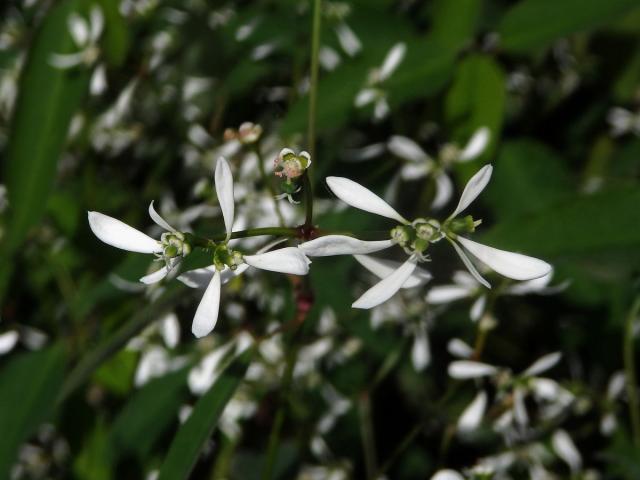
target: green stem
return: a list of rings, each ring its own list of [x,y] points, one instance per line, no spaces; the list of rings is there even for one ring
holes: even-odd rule
[[[358,411],[360,415],[361,437],[365,461],[366,477],[369,480],[375,480],[377,469],[377,457],[376,453],[374,432],[371,411],[371,401],[368,393],[364,392],[360,397]]]
[[[304,172],[303,179],[306,213],[305,218],[305,226],[309,227],[313,226],[313,194],[311,178],[311,169],[317,160],[316,155],[316,128],[317,106],[318,84],[319,56],[321,19],[321,0],[314,0],[313,5],[311,54],[310,81],[308,119],[308,128],[307,139],[308,149],[312,162],[311,166]]]
[[[280,226],[285,226],[285,221],[283,215],[280,208],[280,205],[276,197],[276,193],[270,178],[268,176],[266,170],[265,172],[264,160],[260,151],[259,145],[254,145],[253,151],[256,155],[262,180],[266,186],[273,201],[275,210]]]
[[[310,87],[309,98],[308,134],[307,138],[308,148],[312,161],[315,162],[315,146],[317,97],[318,83],[319,49],[320,43],[321,11],[321,0],[314,0],[313,7],[312,34],[311,57]]]
[[[424,427],[425,422],[420,422],[408,432],[408,434],[404,437],[388,459],[377,472],[375,478],[380,478],[390,469],[401,456],[407,448],[411,445],[413,441],[422,430]]]
[[[266,461],[263,471],[262,480],[271,480],[278,452],[282,428],[287,409],[289,405],[289,397],[291,386],[293,382],[293,374],[298,352],[298,338],[301,331],[299,319],[295,319],[296,323],[296,328],[291,337],[291,348],[287,356],[285,372],[284,372],[280,396],[279,404],[271,431],[269,436]]]
[[[640,405],[637,393],[637,380],[635,362],[635,353],[634,324],[640,312],[640,296],[638,296],[633,304],[626,320],[623,348],[624,358],[624,365],[626,380],[626,386],[628,399],[629,411],[631,419],[633,438],[635,447],[640,449]]]

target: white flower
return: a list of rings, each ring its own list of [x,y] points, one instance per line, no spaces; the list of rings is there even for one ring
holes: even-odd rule
[[[432,287],[426,295],[425,300],[432,305],[440,305],[447,304],[465,298],[473,298],[475,299],[470,308],[470,317],[473,322],[478,321],[484,313],[486,308],[487,296],[480,283],[471,275],[465,271],[455,271],[453,277],[453,284]],[[535,294],[546,295],[556,293],[566,288],[569,282],[564,282],[556,286],[550,287],[549,284],[553,275],[553,269],[548,274],[536,279],[514,283],[499,291],[500,295],[518,295]]]
[[[396,71],[406,54],[406,44],[402,43],[397,43],[388,52],[381,66],[372,70],[369,74],[368,80],[366,85],[356,96],[354,103],[356,107],[360,108],[372,103],[374,104],[374,119],[380,120],[387,116],[390,110],[387,100],[387,93],[379,85],[390,78],[392,74]]]
[[[56,68],[63,69],[70,69],[82,65],[89,67],[93,66],[97,62],[100,52],[98,42],[104,30],[104,17],[100,7],[94,6],[89,13],[89,18],[88,20],[74,12],[68,17],[67,22],[68,29],[75,46],[78,50],[74,53],[64,54],[55,53],[51,55],[49,63]],[[99,65],[94,71],[90,83],[90,90],[92,94],[97,95],[103,92],[106,88],[106,70],[104,65]]]
[[[219,309],[221,285],[245,271],[250,266],[261,269],[296,275],[304,275],[308,273],[310,262],[301,249],[294,247],[287,247],[254,255],[243,255],[228,248],[227,243],[231,236],[235,212],[233,186],[233,179],[230,168],[226,160],[221,157],[217,162],[215,174],[215,181],[216,191],[222,212],[227,234],[225,242],[216,246],[214,253],[214,264],[208,267],[186,272],[178,278],[189,287],[200,287],[207,285],[202,299],[196,310],[192,325],[192,333],[199,338],[205,336],[213,330],[217,321]]]
[[[557,430],[552,437],[552,445],[555,452],[570,468],[572,473],[575,474],[579,472],[582,468],[582,458],[575,444],[569,435],[565,430]]]
[[[456,209],[442,224],[434,219],[419,218],[411,222],[404,217],[380,197],[365,187],[349,179],[342,177],[328,177],[326,181],[330,189],[339,199],[356,208],[394,220],[400,225],[391,230],[391,244],[399,244],[410,257],[395,270],[386,274],[381,282],[370,289],[353,304],[353,308],[371,308],[387,300],[397,292],[413,274],[418,262],[430,260],[426,252],[430,244],[445,238],[451,243],[474,278],[481,284],[490,289],[489,284],[478,272],[464,250],[470,253],[485,265],[506,277],[518,280],[531,280],[548,275],[551,271],[551,266],[543,261],[517,253],[507,252],[477,243],[461,236],[456,232],[465,231],[472,232],[480,222],[468,217],[461,219],[455,218],[473,202],[486,186],[491,176],[492,167],[488,165],[477,172],[466,185]],[[328,239],[317,239],[300,246],[308,256],[319,256],[368,253],[390,247],[390,243],[382,241],[372,242],[357,240],[350,237],[335,235]]]
[[[149,207],[149,215],[156,224],[165,230],[160,241],[154,239],[121,221],[101,213],[92,211],[88,212],[89,225],[94,234],[102,241],[114,247],[133,252],[152,254],[164,261],[165,265],[155,272],[141,278],[140,281],[146,284],[156,283],[164,278],[180,264],[182,257],[186,256],[192,250],[183,233],[177,231],[162,218],[156,211],[152,201]]]
[[[388,149],[396,156],[406,161],[400,171],[401,177],[406,180],[415,180],[432,174],[435,182],[436,194],[431,207],[435,209],[442,208],[450,199],[453,193],[453,185],[446,171],[454,163],[463,163],[473,160],[482,154],[489,143],[491,133],[487,127],[480,127],[472,136],[462,149],[453,144],[447,144],[440,150],[437,161],[430,156],[414,141],[404,136],[395,135],[390,138],[387,145]]]

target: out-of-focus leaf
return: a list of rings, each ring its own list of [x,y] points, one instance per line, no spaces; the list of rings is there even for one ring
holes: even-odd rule
[[[481,11],[482,2],[479,0],[435,0],[433,10],[433,18],[430,31],[431,37],[442,45],[447,47],[458,48],[473,40]]]
[[[103,365],[95,372],[93,379],[99,384],[112,393],[119,395],[126,395],[131,391],[133,377],[138,360],[138,354],[130,350],[124,349]]]
[[[160,471],[159,480],[178,480],[187,478],[196,462],[203,445],[213,432],[224,409],[243,379],[254,352],[253,347],[233,360],[207,392],[197,403],[189,417],[179,430],[174,439]]]
[[[8,248],[3,252],[8,255],[20,245],[31,227],[35,225],[43,214],[55,176],[57,162],[63,148],[71,119],[86,92],[89,78],[89,70],[81,67],[65,70],[53,67],[50,62],[53,54],[72,52],[74,48],[67,24],[68,15],[86,5],[85,0],[68,0],[55,5],[46,16],[33,42],[19,85],[19,91],[9,138],[5,163],[6,180],[10,205],[9,221],[5,240]],[[1,294],[10,275],[10,262],[4,260],[0,280]]]
[[[110,480],[113,476],[113,472],[110,460],[107,428],[103,419],[99,419],[91,432],[89,437],[83,442],[83,446],[80,452],[75,458],[73,464],[73,469],[77,479],[84,480]]]
[[[611,251],[640,247],[640,229],[635,227],[640,224],[640,188],[628,188],[601,192],[593,195],[575,198],[549,207],[532,216],[501,222],[484,235],[483,240],[497,247],[524,251],[531,254],[555,256]]]
[[[105,56],[109,64],[115,67],[121,66],[125,60],[131,41],[129,27],[118,9],[118,2],[114,2],[110,0],[97,0],[105,17],[105,29],[101,42]]]
[[[505,88],[505,77],[501,68],[493,59],[484,55],[475,54],[464,58],[457,67],[454,82],[447,95],[445,108],[447,121],[455,130],[455,138],[461,141],[467,141],[477,128],[488,127],[491,132],[490,144],[483,157],[490,155],[500,135],[504,116],[506,95]]]
[[[521,140],[505,143],[501,149],[493,173],[491,182],[482,197],[492,205],[494,215],[501,220],[508,220],[543,210],[572,194],[573,189],[571,184],[570,177],[563,159],[544,145],[531,140]]]
[[[525,0],[515,4],[504,16],[498,29],[502,46],[509,51],[518,52],[523,52],[546,46],[556,39],[573,33],[590,30],[599,27],[631,10],[638,5],[637,0],[617,0],[595,1],[573,0]]]
[[[54,346],[37,352],[21,354],[4,366],[0,373],[0,452],[0,478],[8,478],[10,468],[16,460],[18,448],[34,431],[39,425],[51,416],[55,405],[54,401],[63,380],[65,361],[65,355],[61,346]]]
[[[150,452],[157,439],[169,426],[178,421],[177,412],[186,395],[185,385],[186,371],[182,370],[151,381],[135,392],[114,421],[109,441],[112,451],[117,458],[133,454],[142,459]]]
[[[69,0],[54,7],[47,15],[33,43],[28,60],[20,80],[19,91],[8,147],[6,168],[8,192],[11,210],[10,226],[8,230],[9,244],[14,248],[21,242],[30,227],[36,223],[43,212],[55,175],[56,165],[66,138],[70,121],[86,91],[89,71],[80,67],[76,69],[61,69],[53,67],[50,62],[53,54],[73,52],[74,46],[67,27],[67,17],[84,3],[80,0]]]

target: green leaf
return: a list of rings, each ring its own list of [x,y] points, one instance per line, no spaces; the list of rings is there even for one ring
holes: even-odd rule
[[[54,401],[63,380],[65,361],[64,351],[61,346],[55,346],[37,352],[21,354],[12,359],[0,372],[0,459],[0,478],[8,478],[8,473],[16,458],[19,446],[30,437],[41,423],[49,419],[54,409]]]
[[[113,452],[117,458],[133,454],[144,460],[160,436],[172,423],[177,422],[177,412],[185,397],[186,370],[182,370],[151,381],[135,392],[114,421],[109,442]]]
[[[638,5],[637,0],[598,0],[594,1],[576,0],[524,0],[514,5],[504,16],[498,29],[501,40],[501,45],[507,50],[520,53],[547,46],[556,39],[573,33],[590,30],[599,27],[631,10]]]
[[[597,252],[610,252],[640,247],[640,231],[637,227],[640,223],[640,188],[628,188],[601,192],[553,205],[530,217],[518,218],[500,223],[483,236],[484,241],[499,248],[514,249],[537,255],[554,256],[580,254],[585,255]]]
[[[505,90],[505,76],[499,65],[486,55],[475,54],[466,57],[458,64],[455,74],[455,80],[446,97],[445,110],[447,122],[455,129],[455,137],[464,144],[479,127],[488,127],[491,132],[490,144],[483,157],[489,156],[496,144],[501,131],[504,116],[506,95]]]
[[[124,62],[131,43],[131,39],[129,27],[119,11],[118,3],[111,0],[97,0],[105,18],[105,29],[101,41],[105,56],[110,65],[117,67],[121,66]]]
[[[196,404],[190,416],[175,436],[163,465],[158,480],[174,480],[187,479],[195,464],[203,445],[213,432],[224,409],[241,382],[254,352],[252,348],[235,359],[231,363],[203,397]]]
[[[537,212],[549,207],[572,194],[573,190],[570,176],[563,159],[543,144],[530,140],[519,140],[505,143],[501,149],[494,169],[491,181],[486,191],[483,195],[484,200],[492,205],[494,214],[499,220],[506,220],[516,218]]]
[[[432,25],[430,30],[431,38],[435,40],[446,47],[459,48],[472,41],[475,34],[481,11],[481,0],[437,0],[434,4],[434,8]]]
[[[111,480],[114,474],[110,460],[109,453],[108,435],[105,419],[99,418],[89,436],[82,443],[82,450],[75,457],[73,463],[73,470],[76,477],[81,480]]]
[[[51,56],[55,53],[70,53],[74,48],[68,29],[67,18],[71,12],[78,11],[82,1],[71,0],[59,4],[48,13],[34,41],[19,84],[19,93],[9,139],[6,168],[8,193],[11,211],[8,239],[9,244],[13,249],[20,244],[30,227],[36,224],[43,213],[55,176],[56,166],[63,149],[72,116],[77,109],[86,91],[90,71],[81,67],[70,69],[58,69],[50,65]]]

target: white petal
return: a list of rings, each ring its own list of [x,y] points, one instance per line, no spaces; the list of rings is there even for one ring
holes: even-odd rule
[[[310,261],[305,255],[301,249],[297,247],[286,247],[265,253],[254,255],[244,256],[244,260],[248,265],[265,270],[296,275],[304,275],[308,274]]]
[[[464,189],[457,207],[456,208],[449,218],[454,218],[470,205],[485,188],[490,180],[492,172],[492,165],[485,165],[469,180]]]
[[[363,266],[375,275],[382,279],[386,278],[398,269],[403,263],[373,257],[364,255],[354,255],[354,258]],[[401,288],[413,288],[421,285],[429,281],[432,277],[431,273],[417,266],[408,279],[403,283]]]
[[[340,235],[326,235],[301,244],[298,246],[306,255],[311,257],[318,256],[326,256],[352,254],[365,254],[379,251],[393,246],[392,240],[374,241],[364,241],[352,237]]]
[[[487,297],[486,295],[480,295],[472,305],[470,311],[470,319],[475,322],[479,320],[483,314],[485,310],[486,305]]]
[[[447,347],[448,352],[452,355],[461,358],[470,358],[474,352],[473,348],[463,341],[457,338],[449,340]]]
[[[524,389],[520,387],[516,387],[513,392],[513,406],[514,418],[520,425],[525,426],[529,423],[529,419],[524,401],[524,397],[525,393]]]
[[[538,399],[549,401],[554,401],[558,400],[561,389],[560,385],[553,380],[545,378],[533,378],[530,382],[531,387],[535,397]]]
[[[573,441],[567,432],[563,430],[557,430],[552,437],[552,445],[554,450],[559,457],[568,464],[574,474],[582,469],[582,459],[580,454]]]
[[[104,27],[104,17],[100,8],[95,6],[91,9],[90,14],[91,38],[94,42],[98,40],[103,31]]]
[[[522,375],[527,377],[536,376],[550,369],[556,365],[560,360],[563,355],[559,352],[553,352],[555,353],[547,354],[540,358],[524,371]]]
[[[210,266],[208,267],[187,271],[180,275],[177,279],[190,288],[198,288],[203,289],[208,286],[216,270],[215,266]],[[233,278],[238,276],[248,269],[250,265],[244,264],[240,265],[234,270],[226,268],[220,273],[221,279],[221,284],[223,285],[230,281]]]
[[[410,223],[387,203],[377,195],[361,185],[349,179],[342,177],[327,177],[326,181],[329,187],[336,196],[346,203],[356,208],[372,213],[396,220],[401,223],[405,224]]]
[[[474,399],[463,412],[460,417],[457,424],[458,430],[464,433],[473,431],[478,428],[483,418],[487,404],[487,393],[481,390]]]
[[[0,355],[4,355],[12,350],[16,344],[19,338],[18,331],[12,330],[0,335]]]
[[[413,180],[417,180],[425,177],[432,169],[434,165],[424,162],[426,163],[406,163],[401,167],[400,172],[401,178],[409,181]]]
[[[162,250],[160,243],[143,233],[116,219],[98,212],[89,211],[88,218],[91,230],[100,240],[114,247],[134,252],[145,253],[160,253]]]
[[[370,88],[366,88],[358,92],[354,101],[354,105],[357,107],[363,107],[370,103],[374,101],[377,95],[376,90]]]
[[[434,209],[439,209],[445,206],[450,200],[453,195],[453,190],[454,188],[450,178],[446,173],[440,173],[435,176],[435,180],[436,194],[431,206]]]
[[[221,280],[220,273],[216,270],[199,304],[194,317],[192,325],[192,332],[198,339],[210,333],[214,328],[217,322],[220,300]]]
[[[553,269],[549,273],[541,277],[531,280],[517,283],[509,286],[505,291],[513,295],[525,295],[530,293],[543,292],[551,281],[553,274]]]
[[[551,272],[552,266],[541,260],[521,254],[505,251],[477,243],[463,237],[458,236],[457,239],[464,248],[490,268],[504,276],[510,278],[517,280],[529,280],[544,276]]]
[[[626,376],[624,372],[618,371],[612,375],[608,384],[607,391],[607,398],[611,400],[615,399],[620,396],[624,389],[626,384]]]
[[[404,136],[395,135],[390,138],[388,145],[388,149],[396,156],[414,163],[423,163],[431,160],[421,147],[414,141]]]
[[[77,47],[81,47],[85,46],[89,39],[89,26],[84,18],[74,12],[69,15],[67,23],[68,29]]]
[[[390,77],[393,73],[398,67],[404,58],[406,51],[406,45],[403,43],[396,43],[391,49],[388,53],[380,69],[378,77],[379,81],[383,81]]]
[[[464,480],[464,477],[459,473],[453,470],[447,469],[437,471],[433,476],[432,476],[430,480]]]
[[[55,53],[51,54],[49,60],[49,64],[56,68],[62,69],[66,69],[78,66],[84,61],[83,52],[77,52],[79,53],[67,54],[59,54]]]
[[[414,257],[410,257],[409,259],[390,275],[385,278],[368,290],[357,300],[352,305],[353,308],[368,309],[372,308],[386,301],[397,292],[411,275],[416,267],[417,261]]]
[[[425,323],[420,323],[416,328],[414,341],[411,352],[412,363],[415,370],[419,372],[425,369],[429,364],[431,360],[431,355],[428,337],[427,334]]]
[[[106,89],[107,85],[106,70],[104,65],[100,64],[95,68],[90,81],[90,94],[96,96],[102,94]]]
[[[425,298],[427,302],[433,305],[437,305],[449,303],[470,296],[473,291],[468,288],[463,286],[453,285],[446,285],[444,286],[437,286],[430,289]]]
[[[341,23],[336,26],[336,33],[340,44],[343,49],[349,56],[353,56],[361,50],[362,46],[360,41],[356,35],[348,25],[344,23]]]
[[[468,257],[464,251],[458,246],[456,242],[452,241],[449,243],[451,243],[459,256],[463,262],[465,266],[474,278],[476,280],[485,287],[490,289],[491,287],[487,280],[482,277],[472,262]]]
[[[217,162],[215,173],[215,186],[218,199],[222,212],[227,234],[227,240],[230,237],[234,221],[234,210],[235,206],[234,202],[233,179],[231,171],[228,163],[224,157],[220,157]]]
[[[168,348],[175,348],[179,342],[180,336],[180,326],[177,315],[173,311],[162,317],[159,323],[160,331],[162,337],[164,341]]]
[[[385,97],[379,97],[376,102],[374,108],[374,117],[376,120],[380,120],[384,118],[388,115],[390,111],[390,107]]]
[[[486,127],[482,127],[475,132],[459,156],[459,160],[462,162],[470,161],[482,154],[489,142],[490,136],[490,130]]]
[[[178,257],[179,258],[173,258],[169,260],[169,266],[165,265],[158,270],[140,278],[140,282],[148,285],[156,283],[160,281],[169,275],[174,269],[180,265],[182,258]]]
[[[497,372],[497,368],[491,365],[479,362],[463,360],[459,360],[451,363],[448,368],[448,373],[452,378],[461,379],[467,379],[476,378],[493,375]]]
[[[171,232],[175,232],[177,230],[165,221],[157,212],[154,207],[154,201],[152,201],[149,206],[148,211],[150,216],[155,223],[162,228],[167,231]]]

